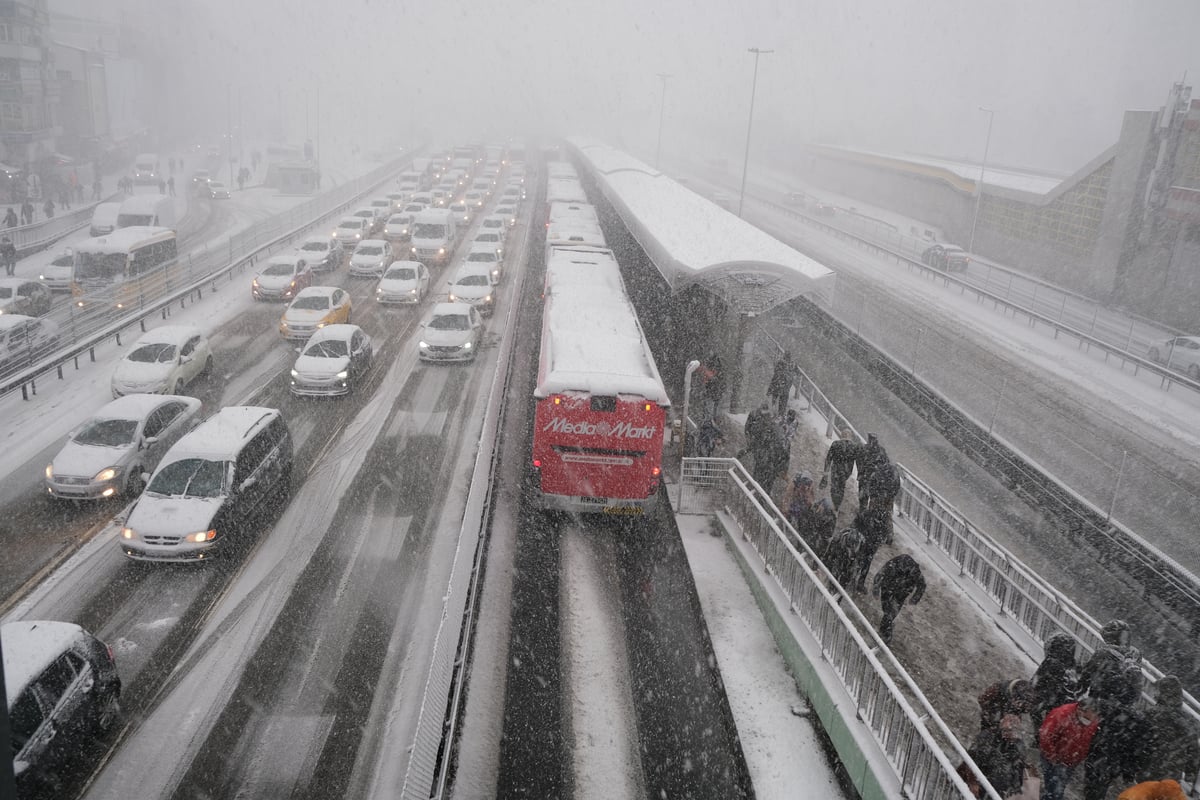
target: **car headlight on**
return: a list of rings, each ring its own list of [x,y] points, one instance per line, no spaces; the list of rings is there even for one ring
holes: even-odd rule
[[[414,288],[409,290],[410,295],[416,295],[418,292],[416,288]]]
[[[383,288],[379,286],[376,290],[376,294],[381,295],[383,294]]]
[[[419,341],[418,344],[419,349],[425,350],[424,349],[429,349],[429,345],[427,342],[423,341]]]
[[[444,247],[438,250],[439,255],[445,255],[446,251]]]
[[[45,471],[45,475],[46,479],[53,479],[53,463],[46,465]]]
[[[129,540],[137,539],[138,536],[135,530],[129,527],[122,527],[121,534],[122,538]]]
[[[102,470],[94,476],[93,480],[100,482],[113,480],[117,474],[117,470],[111,467]]]
[[[457,298],[456,297],[453,293],[449,293],[448,296],[448,301],[451,302],[456,302]]]
[[[347,379],[349,375],[348,370],[344,370],[339,372],[334,376],[338,379],[342,379],[343,380]]]
[[[463,350],[468,350],[472,349],[472,343],[468,340],[463,346]]]
[[[492,295],[488,294],[483,298],[483,302],[488,303],[492,302]]]
[[[316,328],[320,329],[324,328],[327,324],[327,323],[323,321],[317,323]]]
[[[252,279],[252,286],[256,288],[260,286],[259,282],[257,278]]]
[[[193,543],[203,543],[214,540],[217,532],[214,528],[209,530],[193,533],[186,536],[186,541]]]
[[[298,378],[299,374],[297,370],[295,369],[291,369],[290,373],[292,378]]]

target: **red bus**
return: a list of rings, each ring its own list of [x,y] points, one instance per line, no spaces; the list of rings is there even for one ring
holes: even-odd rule
[[[580,512],[639,515],[653,507],[660,485],[666,412],[671,404],[611,251],[592,247],[558,247],[551,249],[547,263],[532,450],[532,464],[543,508]]]

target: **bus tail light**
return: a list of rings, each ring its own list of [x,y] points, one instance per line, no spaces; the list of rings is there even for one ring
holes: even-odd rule
[[[658,477],[661,473],[661,467],[657,466],[655,466],[652,470],[652,474],[654,477]]]
[[[553,403],[556,405],[560,405],[562,400],[561,396],[560,396],[555,395],[553,399]]]
[[[644,410],[648,412],[651,410],[651,404],[647,402],[644,406]]]
[[[540,459],[533,459],[533,464],[534,468],[540,469],[542,465]]]

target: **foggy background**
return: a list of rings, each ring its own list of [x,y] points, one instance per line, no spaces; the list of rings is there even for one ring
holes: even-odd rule
[[[672,74],[667,85],[663,150],[741,161],[756,46],[776,51],[760,58],[753,146],[777,153],[796,140],[979,161],[988,122],[979,105],[996,110],[990,163],[1068,174],[1116,141],[1124,110],[1159,108],[1172,82],[1200,72],[1200,5],[1192,0],[1159,0],[1149,5],[1119,0],[1018,0],[978,3],[932,0],[919,3],[744,0],[738,3],[634,2],[396,2],[389,0],[50,0],[52,10],[94,17],[100,9],[148,32],[148,46],[161,61],[164,93],[149,124],[178,136],[212,137],[240,118],[248,134],[297,142],[320,135],[323,146],[378,148],[429,137],[439,143],[532,134],[588,133],[652,157],[661,98],[660,72]]]

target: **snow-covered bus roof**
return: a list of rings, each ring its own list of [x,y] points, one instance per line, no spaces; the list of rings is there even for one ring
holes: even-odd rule
[[[670,406],[670,401],[621,278],[617,262],[611,251],[597,248],[555,248],[546,266],[546,294],[543,315],[542,349],[535,397],[542,398],[558,393],[581,392],[604,396],[636,395],[662,406]]]
[[[595,207],[586,202],[571,201],[573,202],[554,202],[549,205],[548,222],[552,224],[555,222],[568,220],[586,222],[598,225],[598,217]]]
[[[547,171],[548,177],[552,179],[559,178],[577,178],[578,176],[576,169],[570,162],[560,161],[551,161],[547,163]]]
[[[833,271],[628,154],[597,141],[576,137],[569,141],[584,166],[594,174],[598,186],[676,294],[696,283],[721,297],[739,313],[760,314],[797,296],[828,296],[835,278]]]
[[[147,226],[131,226],[115,230],[105,236],[89,238],[72,246],[77,253],[109,254],[127,253],[136,247],[176,238],[175,232],[167,228]]]
[[[547,228],[545,240],[547,246],[554,246],[560,243],[574,243],[605,247],[606,241],[603,233],[597,224],[581,218],[569,218],[551,221]]]
[[[551,204],[561,202],[573,202],[586,203],[588,199],[580,181],[575,178],[550,178],[547,183],[547,189],[546,202]]]

